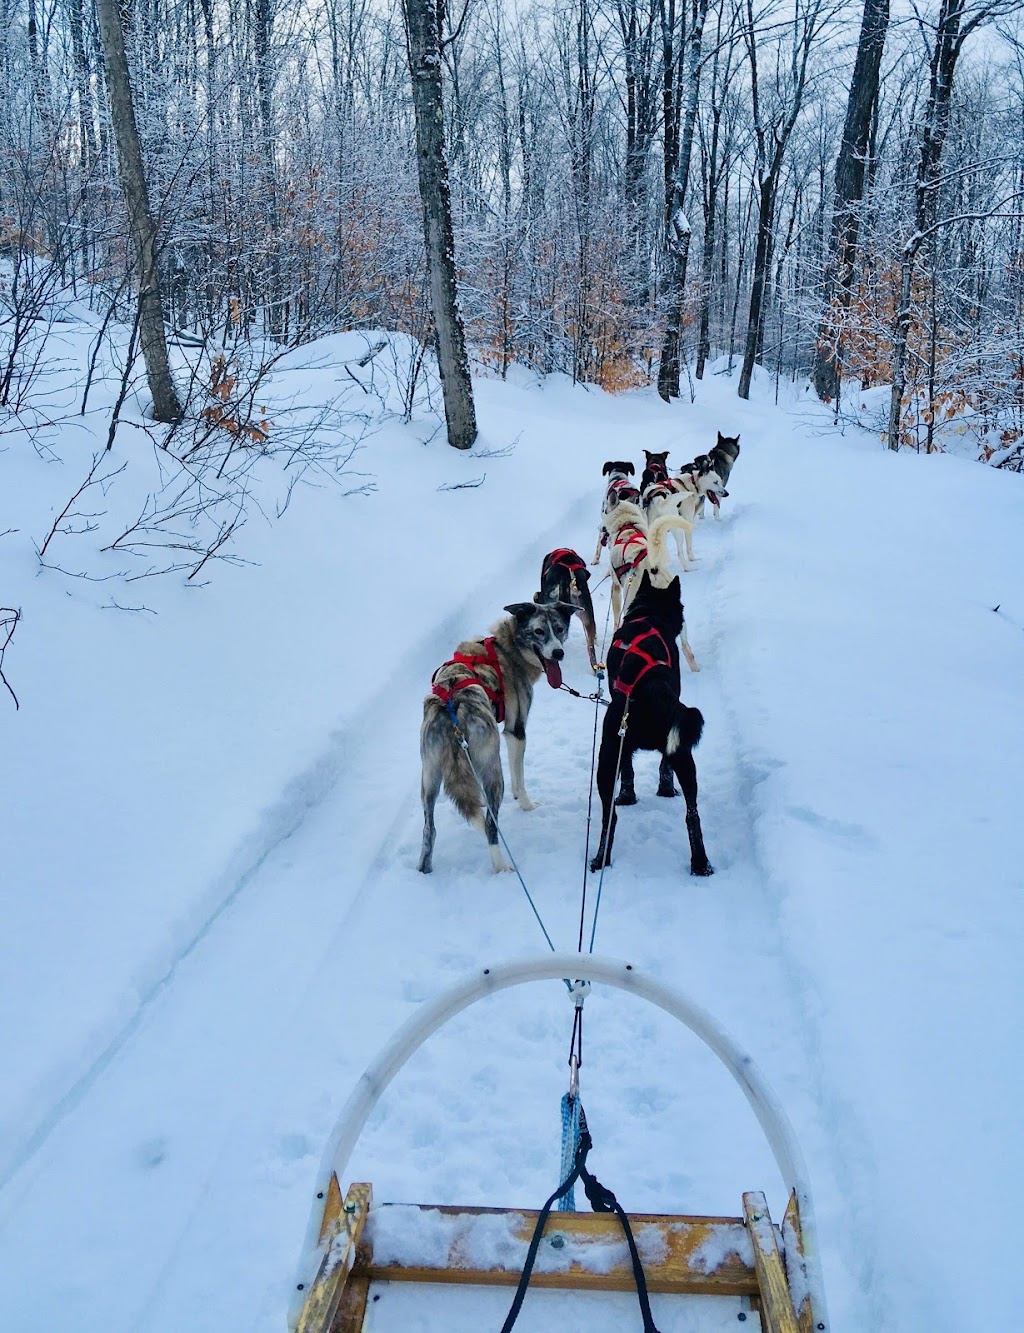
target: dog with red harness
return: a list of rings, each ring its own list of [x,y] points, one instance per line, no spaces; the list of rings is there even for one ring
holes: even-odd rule
[[[682,627],[683,615],[678,575],[664,588],[656,587],[645,572],[635,600],[614,637],[607,660],[612,702],[605,713],[596,782],[602,805],[602,826],[598,850],[591,862],[592,872],[610,866],[617,819],[616,806],[636,803],[633,755],[638,750],[655,750],[662,754],[658,795],[674,796],[673,774],[679,781],[685,800],[691,875],[706,876],[713,873],[704,845],[697,801],[697,774],[692,752],[704,730],[702,713],[680,702],[680,663],[676,641]],[[614,801],[616,777],[620,779],[619,799]]]
[[[442,786],[462,817],[485,833],[494,872],[511,870],[499,849],[496,818],[505,792],[498,726],[503,723],[508,752],[512,795],[523,811],[535,808],[526,791],[524,777],[526,726],[536,681],[544,674],[553,689],[562,685],[561,665],[573,607],[559,603],[540,605],[530,602],[505,606],[508,615],[494,626],[489,635],[460,643],[454,655],[434,673],[431,693],[425,697],[420,739],[424,825],[419,871],[430,873],[435,837],[434,807]]]
[[[667,458],[670,451],[653,452],[644,449],[646,461],[641,477],[640,487],[641,495],[647,487],[655,483],[667,480],[668,476]]]
[[[542,604],[561,603],[574,606],[584,627],[591,667],[596,667],[596,621],[589,586],[590,573],[580,555],[570,548],[559,548],[545,555],[542,563],[540,591],[534,594],[534,602]]]
[[[664,585],[668,580],[668,561],[667,536],[671,530],[692,528],[688,521],[674,513],[660,517],[649,524],[645,513],[639,503],[622,500],[604,516],[604,529],[610,550],[612,582],[611,589],[612,611],[616,627],[634,596],[644,572],[648,572],[654,582]]]
[[[598,544],[591,565],[598,565],[603,547],[607,544],[608,535],[604,525],[604,517],[623,500],[639,504],[640,492],[631,478],[636,474],[633,463],[627,460],[611,460],[605,462],[601,474],[609,478],[602,506],[602,522],[599,529]]]

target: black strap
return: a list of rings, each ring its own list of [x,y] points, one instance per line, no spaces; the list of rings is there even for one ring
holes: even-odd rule
[[[593,1144],[581,1106],[580,1111],[580,1138],[575,1157],[573,1170],[546,1202],[539,1214],[524,1266],[511,1308],[500,1333],[510,1333],[519,1315],[526,1293],[547,1219],[554,1204],[568,1192],[579,1178],[583,1179],[586,1194],[594,1212],[615,1212],[624,1230],[630,1255],[643,1322],[643,1333],[659,1333],[651,1312],[645,1276],[627,1215],[612,1192],[604,1187],[586,1168],[586,1158]]]

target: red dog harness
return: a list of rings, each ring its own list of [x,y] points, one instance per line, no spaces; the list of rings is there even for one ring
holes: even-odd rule
[[[635,524],[624,524],[616,533],[612,550],[612,561],[616,576],[621,581],[624,576],[630,573],[643,561],[647,554],[647,537],[643,530]],[[637,548],[635,554],[630,554],[631,548]]]
[[[482,641],[484,650],[483,654],[466,654],[456,651],[452,658],[435,671],[432,681],[432,693],[448,707],[456,691],[472,686],[479,686],[485,693],[494,709],[497,722],[503,722],[505,715],[503,678],[501,667],[495,648],[495,637],[489,636]],[[439,673],[447,666],[459,665],[467,668],[471,674],[456,680],[447,685],[433,683]],[[482,666],[489,667],[496,677],[496,686],[491,686],[482,678],[476,668]]]
[[[632,621],[628,629],[635,632],[631,640],[620,637],[622,630],[613,638],[612,648],[623,651],[623,657],[614,677],[613,687],[629,698],[644,675],[656,666],[672,667],[672,658],[664,637],[654,623],[644,617]]]
[[[570,548],[559,548],[550,553],[549,559],[552,565],[557,565],[564,568],[571,574],[587,569],[580,555]]]
[[[606,498],[606,508],[608,500],[613,500],[615,505],[623,501],[637,502],[640,498],[638,489],[632,485],[628,478],[621,477],[612,480],[607,489]]]

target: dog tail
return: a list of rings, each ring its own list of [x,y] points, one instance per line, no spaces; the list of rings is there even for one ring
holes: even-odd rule
[[[669,558],[666,544],[668,531],[680,529],[692,532],[692,523],[675,513],[657,518],[650,526],[648,534],[648,547],[647,564],[655,586],[663,586],[656,581],[655,577],[661,571],[667,572]]]
[[[699,710],[677,702],[674,719],[669,729],[665,752],[669,757],[683,747],[692,748],[698,744],[701,738],[704,722],[703,717]]]
[[[429,765],[438,768],[445,793],[463,818],[472,824],[481,822],[486,809],[480,787],[464,751],[458,742],[447,709],[437,697],[430,695],[424,699],[424,714],[421,735],[421,751],[425,774]]]

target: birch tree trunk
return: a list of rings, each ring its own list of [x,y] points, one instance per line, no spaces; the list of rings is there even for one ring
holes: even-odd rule
[[[659,367],[658,393],[666,402],[680,394],[680,352],[691,229],[684,207],[688,183],[698,105],[703,35],[709,0],[692,0],[689,29],[686,40],[686,62],[684,103],[676,112],[676,131],[672,138],[672,171],[666,170],[665,243],[668,276],[666,302],[668,314]],[[669,61],[670,43],[667,35],[664,40],[666,69]]]
[[[422,206],[429,290],[449,444],[460,449],[470,448],[476,438],[477,428],[464,330],[458,308],[450,193],[444,139],[439,29],[436,4],[431,0],[404,0],[416,127],[418,177]]]
[[[136,124],[123,29],[117,0],[95,0],[121,183],[128,210],[130,232],[135,252],[139,296],[138,317],[140,338],[155,419],[160,422],[172,423],[181,419],[183,412],[171,375],[163,322],[163,309],[157,262],[157,232],[151,211],[138,131]]]

